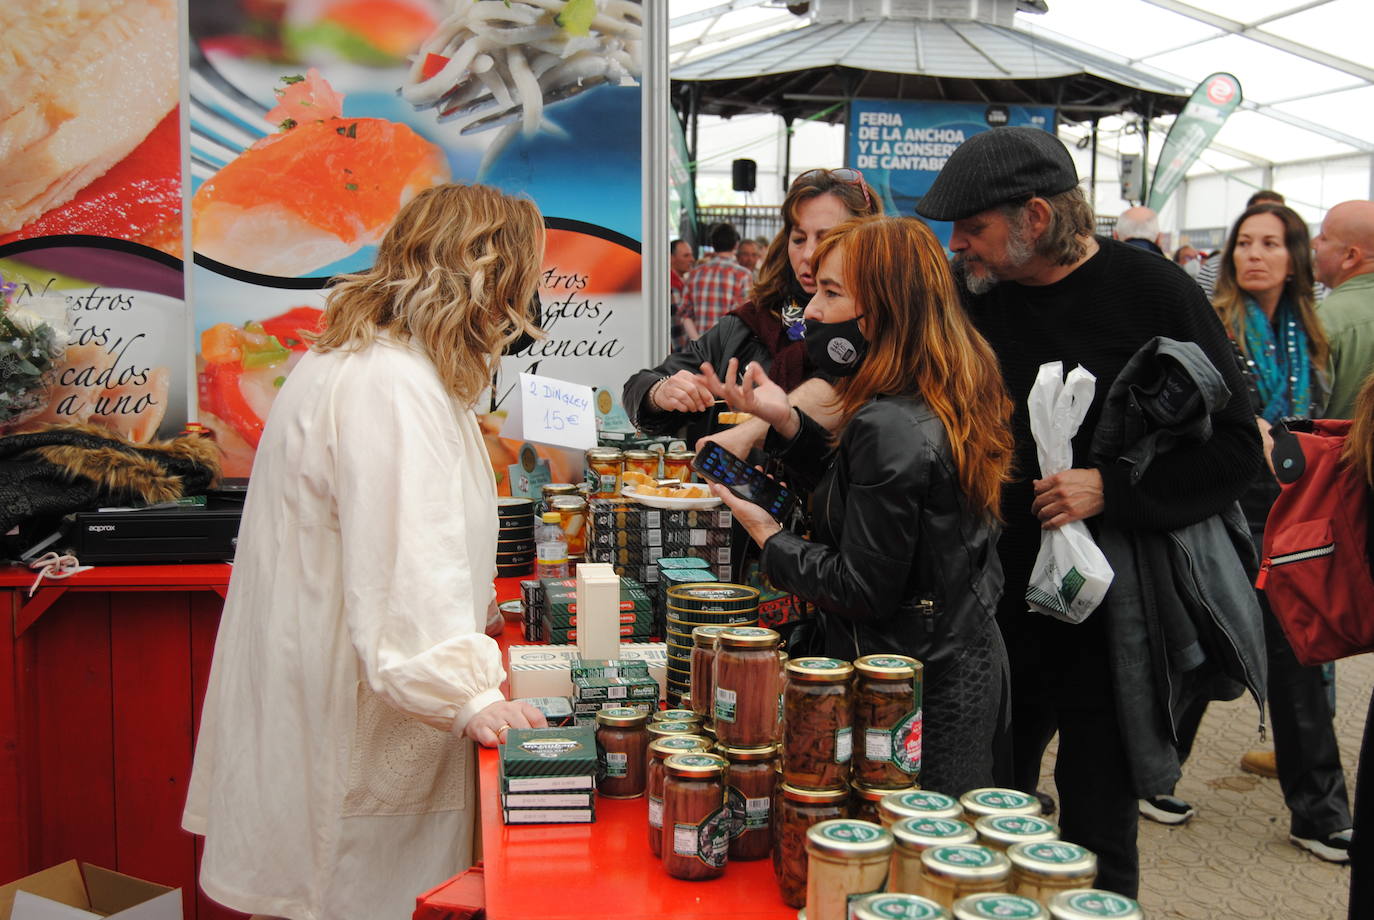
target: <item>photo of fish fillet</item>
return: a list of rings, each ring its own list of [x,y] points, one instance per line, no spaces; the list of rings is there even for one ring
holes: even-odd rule
[[[178,99],[177,0],[5,0],[0,5],[0,92],[0,234],[12,232],[67,201],[133,151],[174,107]]]

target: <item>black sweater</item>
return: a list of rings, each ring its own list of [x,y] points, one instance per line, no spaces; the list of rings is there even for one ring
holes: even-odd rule
[[[1131,356],[1151,338],[1158,335],[1197,343],[1220,371],[1232,393],[1232,400],[1213,416],[1214,436],[1203,444],[1181,446],[1156,458],[1138,485],[1130,486],[1125,467],[1102,468],[1105,521],[1127,529],[1169,530],[1208,518],[1239,497],[1254,477],[1263,458],[1245,387],[1222,325],[1193,280],[1171,261],[1122,243],[1098,237],[1100,251],[1059,283],[1037,287],[1003,281],[984,295],[964,294],[971,317],[998,355],[1008,390],[1014,403],[1013,428],[1016,444],[1016,481],[1004,490],[1003,509],[1007,524],[999,548],[1006,579],[1003,611],[1025,610],[1024,593],[1039,546],[1040,526],[1032,512],[1033,480],[1041,477],[1025,404],[1041,363],[1062,360],[1065,373],[1080,364],[1097,377],[1094,400],[1073,442],[1076,467],[1090,466],[1089,449],[1108,389]]]

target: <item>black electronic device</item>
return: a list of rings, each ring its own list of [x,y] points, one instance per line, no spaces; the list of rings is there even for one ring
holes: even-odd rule
[[[796,494],[788,487],[711,440],[696,452],[692,467],[706,479],[724,486],[737,496],[761,507],[779,521],[790,519],[796,504]]]
[[[136,510],[118,510],[69,514],[62,519],[58,537],[49,548],[70,552],[86,565],[193,562],[224,562],[234,558],[242,508],[226,502],[224,507],[182,506]]]

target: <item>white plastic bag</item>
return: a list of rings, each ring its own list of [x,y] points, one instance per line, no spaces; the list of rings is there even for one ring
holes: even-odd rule
[[[1070,623],[1081,623],[1101,602],[1112,582],[1113,570],[1082,521],[1074,521],[1057,529],[1043,532],[1040,548],[1026,593],[1026,601],[1031,609]],[[1050,362],[1041,366],[1028,399],[1030,427],[1036,443],[1041,475],[1047,477],[1069,469],[1072,463],[1071,442],[1090,406],[1095,388],[1095,377],[1080,365],[1063,378],[1062,362]]]

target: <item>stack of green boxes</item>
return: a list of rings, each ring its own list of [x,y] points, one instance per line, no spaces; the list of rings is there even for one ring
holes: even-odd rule
[[[578,614],[576,596],[576,579],[545,579],[540,581],[543,589],[542,608],[540,616],[542,641],[552,644],[576,644]],[[630,578],[621,578],[619,613],[621,641],[644,641],[656,633],[653,600],[640,583]]]
[[[602,498],[590,500],[587,534],[587,561],[610,563],[619,575],[652,585],[658,575],[653,561],[659,557],[680,555],[697,557],[720,577],[729,577],[732,532],[732,514],[722,506],[701,510],[672,510],[652,508],[625,498]]]
[[[657,573],[656,586],[654,593],[656,625],[657,634],[666,638],[667,591],[672,588],[687,584],[710,583],[719,583],[727,580],[716,576],[715,570],[697,556],[680,556],[662,557],[655,560],[654,567]]]
[[[597,766],[597,751],[594,730],[590,727],[565,726],[556,728],[509,730],[500,749],[500,772],[503,821],[507,824],[589,823],[595,821],[595,782]]]
[[[649,674],[647,662],[635,660],[579,660],[570,667],[573,687],[573,711],[575,723],[579,725],[595,725],[595,712],[605,708],[626,707],[649,713],[658,708],[660,689],[658,681]]]

